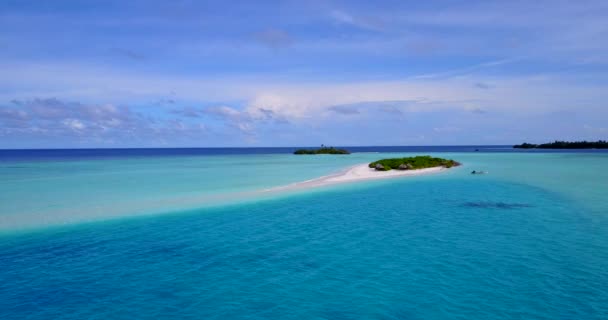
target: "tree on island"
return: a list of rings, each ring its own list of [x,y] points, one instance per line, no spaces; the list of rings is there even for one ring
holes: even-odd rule
[[[368,166],[378,171],[387,171],[392,169],[403,170],[411,170],[438,167],[450,168],[461,164],[459,162],[449,159],[437,158],[429,156],[415,156],[417,157],[394,158],[378,160],[369,164]]]
[[[307,155],[326,154],[350,154],[349,150],[344,149],[340,149],[333,147],[327,147],[323,144],[322,143],[321,148],[317,149],[299,149],[294,152],[294,154],[299,155]]]
[[[565,141],[555,141],[551,143],[537,144],[525,143],[518,145],[514,145],[513,148],[530,149],[608,149],[608,141],[603,140],[599,140],[594,142],[582,141],[569,142]]]

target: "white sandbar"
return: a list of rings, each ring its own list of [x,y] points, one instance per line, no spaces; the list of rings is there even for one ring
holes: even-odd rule
[[[367,163],[351,167],[341,172],[301,182],[299,182],[284,186],[272,188],[265,191],[277,191],[294,190],[304,188],[318,187],[327,185],[368,180],[373,180],[409,176],[414,176],[434,173],[446,170],[446,168],[442,166],[422,169],[410,170],[400,170],[378,171],[368,167]]]

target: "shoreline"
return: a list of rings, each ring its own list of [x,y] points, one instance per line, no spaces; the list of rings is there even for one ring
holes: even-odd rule
[[[326,186],[330,185],[355,182],[372,180],[376,180],[409,176],[417,176],[435,173],[443,171],[448,169],[443,166],[412,170],[400,170],[378,171],[368,167],[368,163],[353,166],[339,172],[313,179],[294,183],[287,185],[265,189],[264,192],[287,191]]]

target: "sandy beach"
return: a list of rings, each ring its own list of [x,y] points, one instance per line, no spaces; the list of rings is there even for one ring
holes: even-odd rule
[[[369,168],[367,163],[363,163],[349,168],[343,171],[333,174],[305,181],[294,183],[289,185],[271,188],[264,191],[282,191],[295,190],[303,188],[310,188],[342,183],[354,182],[368,180],[372,180],[421,175],[435,173],[445,170],[447,169],[443,167],[437,167],[414,170],[404,170],[376,171],[375,169]]]

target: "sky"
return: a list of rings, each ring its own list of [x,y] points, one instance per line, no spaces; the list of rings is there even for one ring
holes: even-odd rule
[[[508,144],[559,140],[608,139],[608,0],[471,1],[451,0],[435,1],[156,1],[50,1],[4,0],[0,2],[0,148],[203,147],[409,145],[445,145]]]

